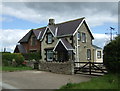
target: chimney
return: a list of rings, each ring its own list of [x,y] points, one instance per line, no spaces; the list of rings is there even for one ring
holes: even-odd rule
[[[54,25],[55,23],[55,19],[49,19],[49,24],[47,25]]]

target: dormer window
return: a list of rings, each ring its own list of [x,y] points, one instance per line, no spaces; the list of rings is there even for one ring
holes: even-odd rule
[[[52,38],[53,40],[52,34],[48,34],[47,37],[47,41],[48,45],[50,43],[52,43]]]
[[[86,42],[86,34],[84,33],[82,33],[82,42]]]
[[[78,32],[78,40],[80,40],[81,39],[80,32]]]

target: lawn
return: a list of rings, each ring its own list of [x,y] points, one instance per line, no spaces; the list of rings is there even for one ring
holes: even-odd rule
[[[72,91],[76,89],[118,89],[120,83],[118,79],[119,78],[120,80],[119,76],[120,78],[120,73],[119,75],[117,74],[108,74],[106,75],[94,78],[93,77],[90,81],[86,82],[78,83],[79,84],[73,83],[69,83],[66,85],[61,87],[58,91],[66,91],[67,89],[70,90],[71,88]]]
[[[9,72],[14,71],[19,71],[28,70],[32,70],[32,68],[30,67],[26,67],[22,66],[18,67],[7,66],[3,66],[2,69],[2,71],[11,71]]]

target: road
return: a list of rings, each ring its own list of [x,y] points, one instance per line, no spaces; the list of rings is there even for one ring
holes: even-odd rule
[[[49,72],[39,71],[20,71],[18,72],[3,72],[2,75],[2,81],[3,85],[2,86],[3,88],[12,89],[57,89],[64,85],[68,83],[77,83],[90,80],[91,78],[90,76],[80,75],[73,75],[57,74]]]

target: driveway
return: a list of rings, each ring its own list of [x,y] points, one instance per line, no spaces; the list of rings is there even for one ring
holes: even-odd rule
[[[57,89],[66,84],[71,82],[73,83],[77,83],[90,80],[91,78],[90,76],[80,75],[71,75],[57,74],[49,72],[39,71],[21,71],[19,72],[3,72],[2,74],[2,78],[3,88],[12,89]]]

